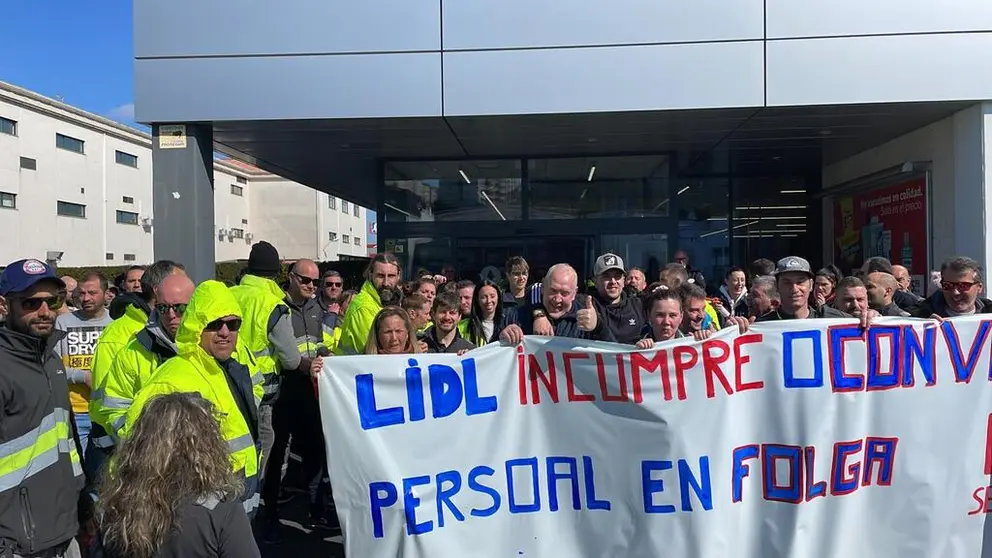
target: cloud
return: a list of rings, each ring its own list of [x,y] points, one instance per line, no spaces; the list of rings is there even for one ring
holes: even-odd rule
[[[108,111],[107,116],[112,119],[125,123],[130,124],[134,123],[134,104],[132,103],[123,104]]]

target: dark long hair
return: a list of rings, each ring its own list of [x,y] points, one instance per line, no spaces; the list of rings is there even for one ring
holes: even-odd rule
[[[496,305],[493,318],[494,324],[494,336],[498,334],[497,330],[502,319],[503,315],[503,294],[498,284],[489,280],[485,280],[476,288],[473,297],[472,309],[469,321],[469,327],[470,339],[474,344],[478,339],[483,345],[492,340],[486,337],[483,326],[483,313],[481,305],[481,292],[484,287],[489,287],[495,290],[496,294]]]

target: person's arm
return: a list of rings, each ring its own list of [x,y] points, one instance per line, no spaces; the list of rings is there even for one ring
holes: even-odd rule
[[[257,546],[249,519],[240,502],[236,501],[216,507],[217,512],[226,511],[226,516],[218,520],[218,558],[260,558],[260,552]]]
[[[274,357],[280,364],[283,371],[297,370],[301,364],[301,360],[294,333],[290,313],[287,307],[280,305],[273,310],[269,320],[268,340],[274,351]]]
[[[135,378],[140,376],[139,365],[135,351],[127,350],[120,351],[104,381],[98,388],[100,396],[99,417],[94,417],[102,420],[109,428],[108,434],[117,439],[121,438],[119,432],[126,420],[128,411],[134,402],[135,392]]]

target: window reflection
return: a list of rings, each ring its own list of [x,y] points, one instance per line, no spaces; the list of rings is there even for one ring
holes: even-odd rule
[[[533,159],[528,161],[528,179],[530,190],[530,219],[561,219],[627,217],[662,217],[668,215],[670,202],[668,196],[669,158],[665,155],[649,156]]]
[[[408,238],[385,238],[382,244],[384,252],[392,253],[402,264],[402,275],[407,278],[417,277],[420,269],[430,270],[433,275],[441,272],[445,265],[450,265],[451,247],[450,240],[446,238],[412,237]]]
[[[731,266],[728,225],[729,201],[729,180],[724,178],[679,180],[674,187],[679,219],[678,225],[679,235],[678,249],[684,251],[688,257],[691,268],[702,273],[711,292],[718,288],[726,269]]]
[[[483,161],[389,162],[385,166],[384,220],[392,222],[470,221],[497,221],[518,220],[522,219],[521,198],[521,162],[517,160]]]
[[[602,252],[618,254],[623,260],[627,271],[636,266],[643,271],[649,284],[657,280],[662,267],[670,261],[668,250],[668,234],[636,234],[634,235],[602,235],[601,240]]]
[[[734,252],[736,259],[746,264],[758,258],[768,258],[774,261],[789,255],[809,255],[803,253],[808,234],[807,223],[807,209],[809,201],[806,184],[800,177],[754,177],[735,181],[736,192],[735,199],[744,201],[734,205]]]

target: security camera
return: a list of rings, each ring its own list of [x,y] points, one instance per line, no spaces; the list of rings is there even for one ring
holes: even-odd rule
[[[62,257],[65,253],[62,251],[46,251],[46,261],[53,261],[57,262],[61,261]]]

